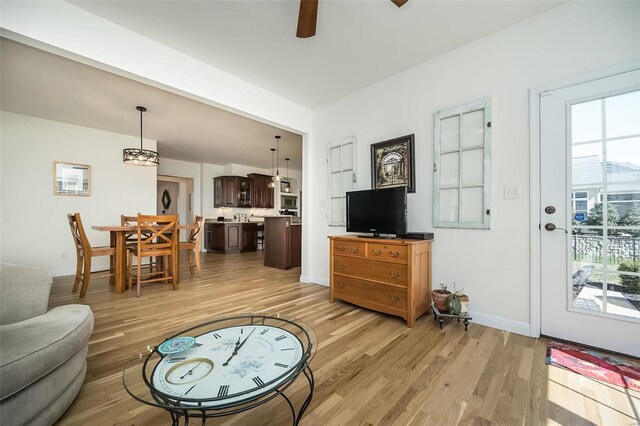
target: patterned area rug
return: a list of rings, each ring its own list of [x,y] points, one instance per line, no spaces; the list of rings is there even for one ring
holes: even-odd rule
[[[628,388],[640,391],[640,361],[634,360],[584,347],[555,341],[549,341],[547,348],[546,364],[566,369],[581,375]]]

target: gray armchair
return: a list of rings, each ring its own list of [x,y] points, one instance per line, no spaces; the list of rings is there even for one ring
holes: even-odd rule
[[[52,281],[50,275],[43,269],[18,265],[0,264],[0,424],[13,425],[51,425],[60,417],[73,401],[84,381],[89,338],[92,332],[94,321],[91,309],[85,305],[66,305],[47,311],[48,302]]]

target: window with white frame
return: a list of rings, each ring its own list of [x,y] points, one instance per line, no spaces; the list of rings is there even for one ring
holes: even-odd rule
[[[433,226],[443,228],[463,228],[490,229],[490,166],[491,154],[490,150],[491,132],[491,99],[486,99],[438,112],[434,116],[434,183]]]
[[[328,198],[327,215],[329,222],[329,226],[346,226],[346,192],[353,190],[356,182],[355,155],[356,138],[353,136],[340,140],[334,141],[328,144],[327,168],[328,172]]]
[[[588,191],[575,191],[571,193],[574,214],[579,212],[587,214],[588,212],[588,203],[589,195]]]

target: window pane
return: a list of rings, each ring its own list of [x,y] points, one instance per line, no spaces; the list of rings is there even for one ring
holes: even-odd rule
[[[571,280],[572,286],[573,306],[577,309],[594,312],[603,312],[603,292],[602,287],[603,273],[592,265],[573,267]]]
[[[572,191],[576,191],[587,188],[602,188],[603,182],[602,143],[592,143],[594,144],[576,145],[572,146]]]
[[[343,196],[344,191],[343,193],[341,186],[341,173],[337,172],[339,173],[332,173],[331,176],[331,197],[339,197]]]
[[[640,91],[636,91],[621,95],[605,98],[606,130],[608,138],[640,134]]]
[[[636,318],[640,318],[640,303],[636,300],[636,296],[640,291],[640,276],[631,275],[629,274],[607,273],[607,299],[606,312],[613,314]]]
[[[459,218],[458,213],[458,189],[449,189],[445,190],[440,190],[440,204],[439,209],[441,222],[458,222]]]
[[[447,118],[440,121],[440,146],[442,152],[459,149],[460,132],[459,125],[459,116],[452,116],[454,117]]]
[[[607,170],[608,192],[615,193],[636,191],[640,190],[640,138],[630,138],[611,141],[607,141]]]
[[[338,146],[330,149],[330,158],[331,168],[330,172],[336,172],[341,170],[341,148],[342,147]]]
[[[484,138],[484,109],[467,113],[462,115],[463,123],[463,128],[462,147],[468,147],[483,146]]]
[[[601,99],[588,102],[572,105],[571,110],[571,120],[572,142],[576,142],[597,140],[602,138],[602,126]]]
[[[463,151],[462,156],[462,168],[463,166],[462,181],[462,185],[482,185],[484,180],[484,149],[473,149],[475,150]]]
[[[343,192],[345,192],[353,190],[353,174],[351,171],[347,171],[342,173],[342,188]]]
[[[575,205],[575,210],[578,211],[586,211],[588,208],[588,204],[586,200],[576,200]]]
[[[342,146],[342,170],[349,169],[353,168],[353,144],[350,143]]]
[[[477,223],[483,221],[483,187],[477,188],[463,188],[462,191],[461,218],[461,222],[466,222]]]
[[[459,186],[459,152],[454,152],[456,153],[452,153],[441,155],[440,174],[440,185],[445,187],[450,186]]]
[[[344,198],[331,198],[331,219],[333,223],[344,223],[344,210],[346,209],[345,200]]]

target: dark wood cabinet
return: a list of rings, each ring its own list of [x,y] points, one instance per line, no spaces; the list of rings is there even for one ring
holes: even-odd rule
[[[257,208],[274,208],[274,189],[268,186],[272,179],[272,177],[268,175],[256,174],[247,175],[251,182],[252,202],[252,207]]]
[[[251,189],[251,182],[249,178],[236,176],[221,176],[214,178],[214,207],[252,207],[251,200],[252,196]]]
[[[292,224],[292,218],[288,216],[284,217],[265,217],[264,230],[264,234],[265,266],[275,267],[281,269],[288,269],[301,266],[301,224]]]
[[[257,223],[218,222],[205,223],[205,248],[209,251],[224,253],[257,251]]]

